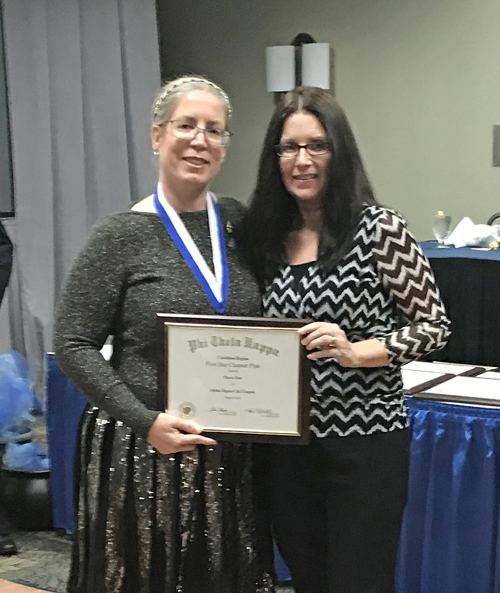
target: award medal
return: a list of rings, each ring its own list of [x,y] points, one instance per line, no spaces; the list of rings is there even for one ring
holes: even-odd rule
[[[229,275],[223,227],[219,211],[214,199],[210,193],[207,194],[207,209],[213,261],[215,274],[210,269],[180,217],[165,197],[160,183],[154,193],[154,202],[156,210],[169,234],[179,251],[186,261],[209,298],[216,312],[220,314],[224,313],[227,304],[229,288]]]

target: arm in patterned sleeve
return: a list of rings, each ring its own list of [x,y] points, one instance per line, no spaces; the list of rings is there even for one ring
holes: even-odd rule
[[[131,391],[108,362],[99,353],[108,336],[113,333],[113,321],[120,307],[127,271],[125,263],[130,250],[127,234],[112,216],[94,230],[86,245],[76,258],[58,304],[54,333],[54,346],[57,360],[63,370],[91,402],[130,427],[138,434],[146,438],[159,412],[148,409]]]
[[[401,364],[417,359],[424,354],[443,347],[449,335],[449,322],[429,263],[418,244],[407,229],[405,223],[394,213],[388,212],[380,221],[374,249],[375,260],[385,288],[392,296],[403,317],[409,324],[380,339],[388,351],[390,365]]]

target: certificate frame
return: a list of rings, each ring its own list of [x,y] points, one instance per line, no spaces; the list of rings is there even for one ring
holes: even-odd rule
[[[179,397],[170,392],[173,377],[179,371],[170,369],[168,354],[174,332],[181,328],[196,328],[211,329],[229,336],[232,330],[241,331],[247,329],[252,333],[256,330],[264,336],[268,330],[282,330],[288,333],[290,342],[297,341],[297,361],[289,361],[289,365],[297,364],[296,399],[287,410],[293,417],[294,429],[289,431],[259,430],[226,427],[222,429],[207,425],[202,434],[221,441],[285,444],[309,444],[310,410],[310,392],[311,362],[307,357],[308,352],[300,343],[300,337],[295,331],[310,321],[305,319],[262,318],[207,315],[191,315],[158,313],[159,353],[158,388],[157,404],[159,409],[163,411],[169,410],[169,403],[178,401]],[[170,412],[180,417],[180,414],[173,408]],[[195,418],[193,419],[203,426],[204,423]]]

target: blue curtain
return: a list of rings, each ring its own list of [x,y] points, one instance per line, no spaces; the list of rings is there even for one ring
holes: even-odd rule
[[[73,475],[74,459],[78,426],[83,411],[87,403],[86,399],[60,369],[52,354],[47,354],[47,422],[49,454],[51,465],[51,490],[53,506],[53,517],[54,527],[63,529],[68,533],[74,533]]]
[[[500,495],[500,410],[414,400],[410,398],[409,403],[413,435],[411,449],[411,463],[408,505],[406,509],[400,547],[400,555],[395,589],[397,593],[498,593],[500,589],[500,548],[499,525]]]

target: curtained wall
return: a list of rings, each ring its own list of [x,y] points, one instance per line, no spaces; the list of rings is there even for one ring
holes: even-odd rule
[[[4,350],[11,347],[26,355],[35,365],[38,387],[42,385],[45,353],[51,349],[54,304],[66,273],[96,220],[113,211],[125,209],[131,201],[150,194],[156,178],[149,139],[149,113],[154,94],[160,85],[159,55],[155,4],[152,0],[4,0],[4,28],[13,152],[16,205],[16,220],[8,229],[15,243],[15,274],[8,292],[9,329],[7,338],[4,326],[0,327],[0,347]],[[4,312],[0,320],[5,325]]]

